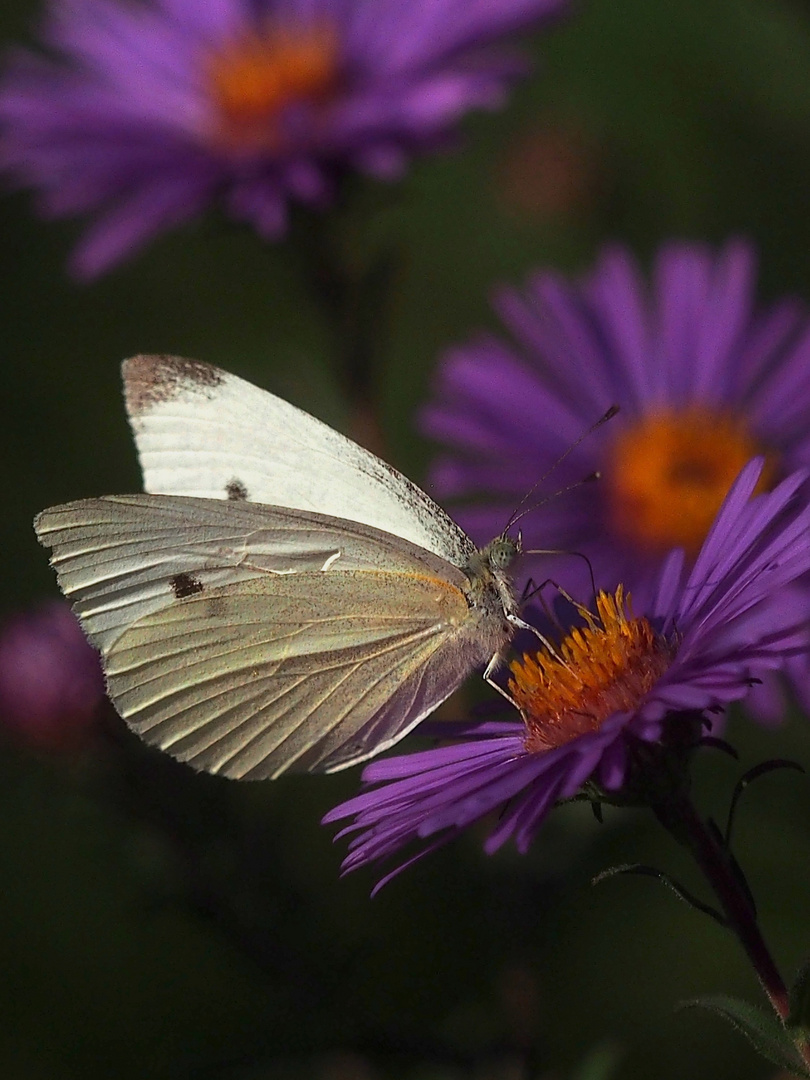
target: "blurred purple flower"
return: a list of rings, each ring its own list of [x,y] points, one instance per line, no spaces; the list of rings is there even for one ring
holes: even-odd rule
[[[656,575],[663,557],[676,545],[695,556],[736,474],[756,452],[766,454],[765,482],[810,464],[810,324],[797,302],[784,301],[763,312],[754,310],[755,255],[748,243],[732,242],[716,255],[700,245],[667,243],[656,256],[650,294],[630,253],[619,247],[607,248],[588,277],[575,285],[550,272],[535,274],[524,294],[505,288],[496,295],[495,306],[518,346],[489,335],[449,351],[441,362],[433,402],[423,411],[423,430],[448,448],[437,460],[431,479],[438,496],[454,499],[476,496],[477,503],[457,508],[457,517],[482,544],[500,532],[521,497],[570,449],[540,493],[574,484],[598,470],[603,480],[561,495],[520,521],[526,547],[585,552],[592,561],[597,582],[637,584]],[[554,577],[587,583],[576,560],[554,559]],[[620,405],[620,415],[573,446],[612,404]]]
[[[340,835],[352,834],[344,872],[398,853],[415,843],[417,858],[494,810],[502,811],[484,847],[492,853],[511,837],[524,853],[555,802],[575,795],[589,779],[606,792],[622,791],[638,745],[668,743],[678,726],[745,696],[753,681],[807,647],[806,608],[799,593],[790,594],[789,585],[810,569],[810,505],[796,494],[807,473],[795,473],[771,492],[753,498],[762,465],[761,459],[749,463],[735,482],[690,572],[681,551],[672,552],[662,567],[643,614],[633,615],[620,587],[614,596],[599,594],[597,613],[564,640],[555,657],[546,652],[512,662],[510,688],[525,721],[435,725],[462,741],[434,749],[377,761],[363,770],[364,783],[375,786],[329,812],[323,821],[354,820]]]
[[[523,495],[568,451],[541,488],[542,494],[575,486],[520,520],[526,548],[586,554],[600,588],[612,588],[623,581],[639,601],[671,549],[682,546],[693,559],[735,475],[755,453],[767,456],[762,488],[797,468],[810,466],[810,322],[799,303],[786,299],[762,311],[755,307],[756,256],[750,244],[735,240],[716,253],[699,244],[667,243],[657,252],[648,286],[627,250],[609,246],[583,281],[574,284],[549,271],[534,275],[524,293],[502,288],[494,304],[516,344],[489,335],[449,351],[441,362],[433,401],[423,412],[423,431],[447,446],[432,470],[432,485],[440,499],[476,499],[453,513],[481,544],[498,534]],[[580,558],[527,559],[526,568],[538,582],[549,576],[579,597],[592,592],[586,565]],[[761,718],[776,719],[783,709],[776,681],[770,680],[752,700]],[[809,698],[806,657],[789,661],[797,690]],[[582,439],[588,429],[613,403],[620,406],[619,416]],[[581,480],[599,471],[600,483],[582,485]]]
[[[442,144],[468,110],[501,106],[510,83],[525,70],[525,63],[499,46],[505,37],[548,21],[568,7],[567,0],[266,0],[54,0],[42,36],[54,57],[18,52],[0,88],[0,164],[19,184],[39,189],[42,213],[53,216],[94,213],[98,216],[75,255],[72,269],[83,278],[99,274],[159,233],[193,217],[219,198],[230,217],[248,222],[265,238],[275,239],[285,231],[289,199],[322,208],[333,198],[335,180],[347,169],[389,179],[401,174],[411,156]]]
[[[68,605],[56,602],[37,610],[14,616],[0,628],[0,727],[26,743],[48,749],[64,748],[79,744],[95,726],[101,704],[105,697],[104,682],[97,653],[89,644]]]

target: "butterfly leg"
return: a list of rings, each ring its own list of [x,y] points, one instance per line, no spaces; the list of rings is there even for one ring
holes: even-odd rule
[[[522,608],[542,586],[536,586],[532,577],[529,577],[527,580],[521,593],[519,608]]]
[[[557,652],[554,646],[537,628],[523,620],[516,615],[508,613],[507,618],[510,623],[518,629],[529,631],[537,637],[543,645],[553,656],[557,657]]]
[[[492,678],[493,673],[502,662],[504,658],[499,650],[492,656],[483,674],[484,680],[491,686],[515,708],[519,708],[516,703],[509,693]]]

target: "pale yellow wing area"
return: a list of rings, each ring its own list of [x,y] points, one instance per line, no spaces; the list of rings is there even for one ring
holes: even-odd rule
[[[289,768],[331,770],[357,762],[396,741],[448,696],[480,660],[475,642],[469,638],[471,613],[461,590],[430,575],[377,570],[334,573],[311,572],[264,576],[189,595],[139,619],[117,638],[106,656],[108,689],[120,713],[145,740],[200,769],[236,778],[273,778]]]

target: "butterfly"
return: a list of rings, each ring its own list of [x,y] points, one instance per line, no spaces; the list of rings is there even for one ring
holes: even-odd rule
[[[393,745],[437,707],[480,665],[489,681],[521,620],[508,569],[521,544],[503,534],[481,549],[425,492],[385,462],[298,408],[218,368],[193,360],[156,355],[133,357],[122,364],[125,400],[142,467],[146,494],[108,496],[59,505],[39,513],[33,526],[87,635],[101,654],[109,695],[122,717],[145,741],[202,770],[235,778],[274,778],[288,769],[329,772],[360,762]]]

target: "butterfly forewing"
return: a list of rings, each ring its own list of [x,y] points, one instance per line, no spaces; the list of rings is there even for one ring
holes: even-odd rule
[[[476,549],[469,538],[425,492],[379,458],[293,405],[220,369],[191,360],[167,356],[137,356],[123,363],[126,403],[148,492],[253,502],[297,508],[359,522],[403,538],[459,566],[464,566]]]

